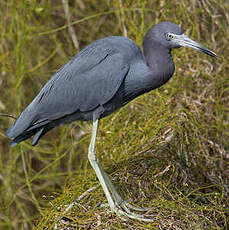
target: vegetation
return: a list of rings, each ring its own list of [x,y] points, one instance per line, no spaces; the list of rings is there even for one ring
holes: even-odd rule
[[[228,165],[229,133],[228,116],[229,96],[228,92],[229,86],[228,76],[229,68],[228,42],[229,38],[229,6],[227,0],[185,0],[174,1],[120,0],[100,1],[78,0],[74,1],[30,0],[24,1],[0,0],[0,32],[0,119],[0,229],[76,229],[126,229],[228,229],[229,191],[228,184],[229,174]],[[136,99],[119,111],[101,121],[97,142],[97,152],[103,164],[123,198],[140,207],[153,207],[146,214],[155,218],[155,222],[150,224],[121,218],[111,212],[103,205],[106,201],[104,194],[87,159],[87,150],[90,138],[91,122],[77,122],[54,129],[43,138],[35,148],[31,146],[31,139],[14,148],[9,149],[9,141],[3,133],[15,120],[3,114],[18,116],[52,75],[77,52],[77,45],[81,49],[96,39],[112,35],[127,35],[140,46],[145,32],[154,24],[163,20],[178,23],[190,37],[206,45],[219,55],[219,59],[215,60],[208,56],[186,48],[173,51],[176,67],[176,73],[168,84]],[[68,212],[63,213],[67,206],[76,200],[75,204]]]

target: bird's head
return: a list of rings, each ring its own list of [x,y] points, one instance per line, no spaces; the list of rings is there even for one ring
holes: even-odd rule
[[[189,38],[188,36],[184,35],[182,29],[177,25],[173,23],[164,21],[157,24],[152,27],[148,32],[146,36],[146,37],[150,38],[149,37],[153,40],[158,42],[163,46],[169,49],[183,47],[182,46],[191,48],[199,51],[209,55],[213,57],[217,57],[217,55],[213,52],[202,45]]]

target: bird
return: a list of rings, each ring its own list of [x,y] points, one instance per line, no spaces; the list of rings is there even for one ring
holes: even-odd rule
[[[150,222],[154,220],[136,212],[146,211],[147,209],[135,207],[122,199],[106,173],[96,154],[96,138],[100,119],[109,115],[116,111],[137,97],[161,86],[168,82],[174,74],[175,66],[171,52],[173,48],[188,47],[217,58],[217,54],[186,36],[178,25],[167,21],[163,21],[154,25],[148,30],[143,38],[143,53],[137,44],[129,38],[120,36],[111,36],[103,38],[93,42],[76,54],[73,58],[57,71],[45,85],[38,94],[19,116],[15,122],[5,133],[7,137],[13,139],[10,145],[12,147],[33,136],[32,146],[35,146],[42,136],[58,125],[68,123],[79,120],[88,121],[92,121],[92,131],[91,138],[88,150],[88,159],[103,189],[111,211],[115,212],[119,215],[142,221],[146,221]]]

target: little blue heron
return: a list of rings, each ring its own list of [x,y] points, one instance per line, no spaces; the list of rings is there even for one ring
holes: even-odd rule
[[[170,22],[160,22],[152,27],[145,35],[143,41],[143,54],[135,42],[127,38],[119,36],[106,37],[96,41],[89,45],[78,53],[53,76],[46,84],[39,93],[20,115],[14,124],[6,131],[6,135],[14,140],[10,143],[12,147],[34,135],[32,145],[36,145],[41,137],[46,133],[58,125],[68,123],[77,120],[93,120],[92,134],[88,152],[88,158],[103,188],[111,210],[120,215],[124,215],[130,218],[146,221],[151,221],[153,220],[137,213],[133,211],[145,211],[145,209],[140,209],[129,204],[122,199],[112,184],[97,157],[95,147],[96,137],[100,119],[112,113],[126,104],[138,96],[157,88],[166,83],[173,75],[175,68],[171,53],[171,48],[177,48],[184,46],[192,48],[207,54],[213,57],[218,57],[215,53],[184,35],[180,27]]]

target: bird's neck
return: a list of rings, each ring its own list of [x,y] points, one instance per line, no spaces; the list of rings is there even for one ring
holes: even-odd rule
[[[147,64],[152,74],[151,76],[153,81],[158,83],[155,83],[156,88],[166,83],[172,76],[174,72],[175,68],[171,53],[171,49],[166,48],[154,41],[150,42],[143,42],[143,46],[144,56]]]
[[[161,86],[167,82],[172,76],[174,72],[174,65],[171,54],[171,50],[162,47],[154,42],[143,42],[144,56],[144,62],[138,62],[132,67],[132,71],[130,71],[125,80],[125,87],[124,85],[125,91],[125,102],[124,104],[130,101],[138,96],[142,94],[150,91]]]

